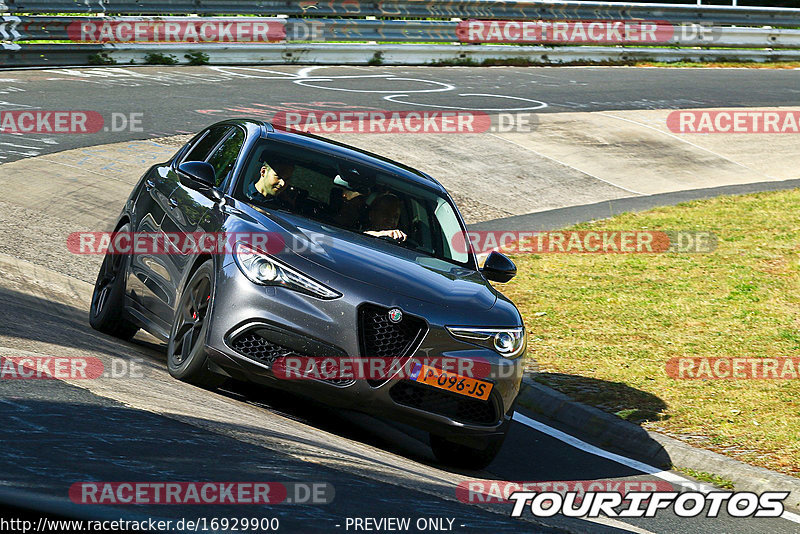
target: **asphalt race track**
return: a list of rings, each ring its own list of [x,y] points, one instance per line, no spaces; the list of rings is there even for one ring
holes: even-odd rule
[[[610,482],[688,480],[681,475],[610,455],[569,437],[522,410],[498,459],[481,472],[458,472],[438,465],[429,449],[426,435],[408,427],[354,413],[337,411],[292,397],[239,384],[211,392],[173,380],[167,373],[164,346],[142,332],[129,344],[98,333],[88,326],[88,299],[101,257],[69,258],[62,240],[65,231],[105,230],[150,160],[106,154],[103,166],[89,148],[114,143],[164,155],[175,146],[129,142],[192,133],[214,121],[231,116],[270,116],[291,103],[398,110],[443,107],[501,112],[534,111],[538,114],[691,108],[792,106],[800,94],[799,72],[791,70],[761,70],[587,68],[311,68],[287,67],[84,68],[0,71],[0,110],[96,110],[109,122],[111,113],[141,114],[142,131],[101,131],[86,135],[0,134],[0,355],[89,356],[140,368],[139,375],[88,380],[0,380],[1,431],[0,500],[3,517],[24,515],[27,508],[58,517],[195,519],[201,517],[277,517],[284,532],[347,532],[347,518],[439,518],[455,532],[606,532],[673,533],[710,532],[800,532],[800,517],[790,513],[779,519],[679,518],[666,511],[651,519],[576,519],[563,517],[510,519],[510,504],[461,502],[455,490],[460,482],[474,480],[523,481],[601,480]],[[335,490],[332,504],[290,503],[272,506],[97,506],[72,504],[67,491],[74,482],[91,481],[233,481],[326,482]],[[508,213],[497,208],[498,217],[631,196],[634,192],[564,170],[561,196]],[[453,195],[480,202],[467,181]],[[435,165],[452,166],[458,163],[449,155]],[[58,155],[72,149],[69,166]],[[493,188],[504,179],[495,175]]]
[[[616,110],[791,106],[797,104],[800,91],[796,70],[716,69],[550,68],[310,67],[202,67],[64,68],[33,70],[0,70],[0,110],[92,110],[102,112],[110,123],[110,113],[141,113],[143,132],[119,131],[105,131],[84,135],[33,135],[0,144],[0,162],[84,146],[194,132],[212,122],[232,116],[260,116],[268,119],[289,103],[314,103],[337,102],[363,109],[418,110],[426,107],[548,113]]]

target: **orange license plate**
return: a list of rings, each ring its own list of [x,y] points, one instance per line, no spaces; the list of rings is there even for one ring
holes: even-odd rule
[[[418,363],[412,371],[411,377],[414,381],[455,393],[483,400],[487,400],[493,387],[492,383],[481,380],[463,376]]]

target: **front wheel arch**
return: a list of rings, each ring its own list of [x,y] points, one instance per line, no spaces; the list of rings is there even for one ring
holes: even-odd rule
[[[175,308],[167,350],[168,371],[174,378],[203,387],[214,388],[224,382],[225,377],[216,374],[208,369],[208,359],[205,349],[216,292],[216,263],[213,258],[206,255],[197,258],[188,272],[186,278],[176,299]],[[185,326],[193,324],[190,318],[187,323],[184,302],[188,292],[193,291],[193,286],[202,280],[205,275],[210,286],[208,297],[209,301],[204,313],[196,313],[201,318],[193,323],[199,326],[198,337],[189,336],[189,340],[179,333]],[[207,274],[197,278],[198,274],[206,265]],[[182,350],[187,343],[191,343],[187,352]],[[190,308],[198,310],[202,308]]]

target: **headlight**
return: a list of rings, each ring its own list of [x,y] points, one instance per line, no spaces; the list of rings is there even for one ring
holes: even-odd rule
[[[447,330],[456,338],[490,348],[494,350],[503,356],[510,359],[515,358],[521,355],[525,347],[525,331],[523,327],[509,328],[486,328],[464,327],[447,327]]]
[[[265,254],[258,252],[245,243],[237,242],[234,249],[234,258],[239,268],[248,279],[256,284],[281,286],[307,293],[323,299],[337,299],[341,294],[308,277]]]

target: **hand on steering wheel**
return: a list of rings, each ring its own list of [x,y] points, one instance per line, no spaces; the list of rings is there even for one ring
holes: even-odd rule
[[[400,230],[395,229],[393,230],[367,231],[366,233],[373,236],[386,239],[392,241],[404,241],[408,238],[406,234]]]

